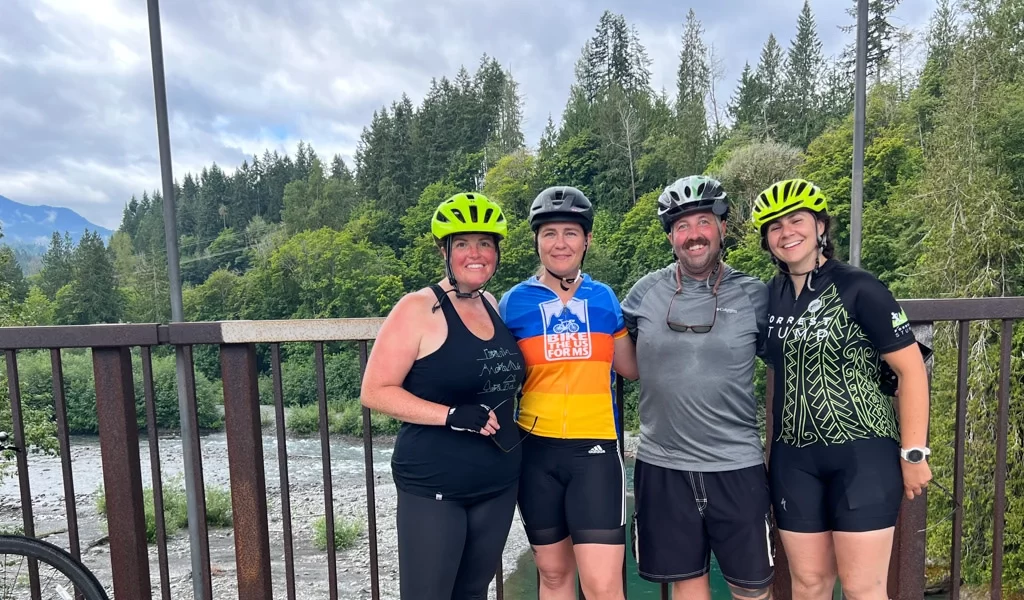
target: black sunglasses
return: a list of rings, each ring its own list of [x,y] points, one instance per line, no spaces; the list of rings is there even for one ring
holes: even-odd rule
[[[666,316],[666,321],[667,325],[671,330],[679,332],[685,332],[689,330],[699,334],[707,333],[711,330],[717,319],[718,297],[718,290],[724,271],[723,265],[721,262],[717,268],[718,274],[712,292],[715,302],[713,317],[710,324],[702,325],[690,325],[678,322],[672,320],[672,309],[677,297],[682,293],[682,281],[681,266],[677,265],[676,273],[677,287],[675,292],[670,300]]]
[[[488,436],[495,444],[499,449],[506,453],[509,453],[522,443],[533,431],[536,427],[539,416],[535,416],[534,421],[530,429],[524,432],[519,441],[507,449],[498,442],[495,435]],[[494,407],[488,410],[494,411],[510,399],[513,397],[510,396]]]
[[[929,488],[934,486],[944,493],[950,500],[953,505],[953,509],[941,519],[929,525],[922,529],[918,530],[918,533],[923,533],[950,519],[957,511],[961,509],[961,506],[952,493],[946,488],[933,479],[928,485]]]

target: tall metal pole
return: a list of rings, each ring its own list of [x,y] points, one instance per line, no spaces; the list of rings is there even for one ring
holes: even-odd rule
[[[148,0],[149,31],[150,37],[163,196],[163,213],[168,272],[170,288],[171,322],[184,322],[177,231],[174,186],[170,145],[159,6],[158,0]],[[176,346],[176,377],[183,452],[186,497],[191,556],[193,592],[195,600],[213,600],[207,596],[201,575],[204,554],[199,537],[199,503],[205,501],[195,484],[195,464],[193,453],[193,442],[198,434],[192,427],[192,419],[188,418],[187,362],[183,347]]]
[[[854,145],[851,199],[850,240],[850,264],[860,267],[863,200],[863,187],[865,140],[866,94],[866,72],[868,17],[868,0],[858,0],[857,13],[857,35],[855,85]]]

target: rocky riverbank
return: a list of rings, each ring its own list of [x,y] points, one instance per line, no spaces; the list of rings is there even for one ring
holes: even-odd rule
[[[296,588],[300,598],[329,598],[329,581],[326,551],[318,550],[313,543],[313,522],[325,513],[319,439],[302,438],[288,440]],[[339,598],[371,599],[370,559],[363,451],[360,440],[332,438],[331,447],[334,508],[340,518],[362,522],[364,530],[353,547],[337,553],[337,575]],[[98,439],[78,437],[72,441],[72,455],[83,560],[108,588],[112,579],[105,520],[97,511],[95,499],[103,484]],[[397,537],[395,531],[396,496],[389,466],[391,447],[389,440],[376,440],[374,450],[374,461],[380,590],[382,598],[398,599]],[[36,533],[63,547],[68,547],[60,461],[56,457],[29,456],[30,474]],[[272,561],[275,598],[286,598],[283,532],[276,444],[272,435],[264,438]],[[214,599],[237,598],[237,578],[232,530],[228,528],[210,528],[209,539]],[[190,600],[193,596],[189,538],[185,529],[171,534],[168,541],[168,565],[171,599]],[[203,466],[206,485],[229,486],[226,440],[222,433],[203,437]],[[17,477],[12,473],[0,485],[0,527],[10,531],[22,525]],[[172,437],[160,438],[162,475],[165,484],[182,475],[181,440]],[[503,568],[506,578],[529,546],[517,514],[511,528],[503,557]],[[154,598],[160,598],[160,575],[156,545],[150,545],[150,573]],[[150,470],[146,440],[141,440],[143,485],[150,486]]]

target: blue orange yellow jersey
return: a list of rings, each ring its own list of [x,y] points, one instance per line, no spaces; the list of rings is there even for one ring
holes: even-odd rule
[[[518,284],[503,295],[499,304],[500,315],[517,341],[526,361],[526,373],[517,418],[519,426],[538,436],[569,439],[617,439],[621,431],[613,389],[614,375],[612,368],[615,340],[628,334],[619,303],[611,288],[584,275],[581,284],[567,303],[563,303],[556,293],[534,277]]]

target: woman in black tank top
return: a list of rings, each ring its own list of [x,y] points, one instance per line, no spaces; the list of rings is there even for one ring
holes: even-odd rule
[[[438,283],[403,297],[387,317],[374,343],[363,380],[362,404],[403,421],[392,457],[392,471],[398,492],[398,532],[401,598],[425,600],[484,599],[499,563],[514,512],[521,457],[514,417],[516,396],[525,374],[523,358],[516,341],[497,314],[495,298],[483,290],[499,263],[498,243],[508,232],[500,207],[479,194],[457,194],[437,207],[431,229],[445,259],[446,277]]]

